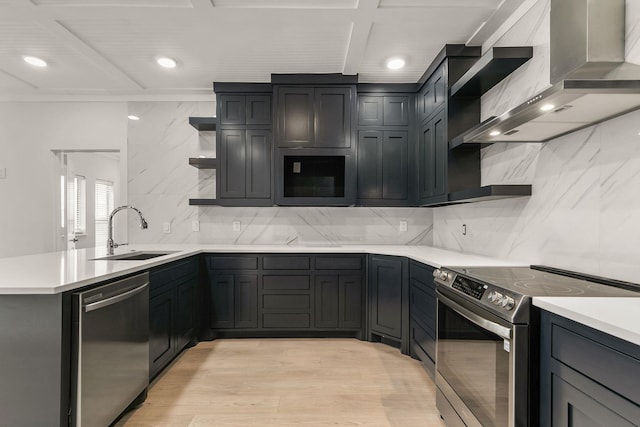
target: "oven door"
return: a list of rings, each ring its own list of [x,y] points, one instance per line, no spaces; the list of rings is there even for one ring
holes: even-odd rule
[[[462,421],[466,426],[505,427],[528,425],[527,417],[527,367],[523,373],[525,384],[518,384],[518,399],[524,399],[524,408],[516,397],[516,389],[514,384],[516,365],[522,365],[522,359],[516,363],[517,351],[524,350],[522,338],[527,336],[527,327],[513,325],[482,309],[453,295],[449,297],[438,288],[438,305],[436,379],[439,395],[439,409],[448,424],[455,425]],[[447,421],[447,413],[451,416],[451,421]],[[451,414],[452,408],[458,416]]]

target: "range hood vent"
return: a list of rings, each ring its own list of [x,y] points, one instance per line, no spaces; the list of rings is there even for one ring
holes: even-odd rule
[[[640,108],[640,65],[624,63],[625,39],[625,0],[551,0],[551,40],[550,75],[551,87],[498,117],[492,117],[452,140],[450,148],[470,143],[489,144],[497,142],[544,142]]]

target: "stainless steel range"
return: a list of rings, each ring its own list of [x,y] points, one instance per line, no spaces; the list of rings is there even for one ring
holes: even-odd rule
[[[505,426],[534,426],[538,424],[538,379],[537,362],[538,312],[531,305],[531,297],[540,296],[605,297],[639,296],[638,292],[527,267],[449,267],[435,270],[438,305],[436,377],[437,392],[436,404],[447,426],[478,426],[482,427]]]

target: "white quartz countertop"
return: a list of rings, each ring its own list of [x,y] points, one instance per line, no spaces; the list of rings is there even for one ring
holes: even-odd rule
[[[170,254],[142,261],[122,260],[92,260],[106,255],[106,248],[81,249],[16,257],[0,258],[0,294],[56,294],[154,267],[165,263],[201,253],[359,253],[403,256],[435,267],[448,266],[511,266],[524,264],[506,260],[462,253],[424,246],[380,245],[311,245],[307,246],[299,245],[292,246],[282,245],[160,245],[133,245],[116,250],[116,255],[133,251],[175,251]]]
[[[638,298],[629,297],[617,298],[595,297],[533,297],[533,304],[548,311],[624,340],[640,345],[640,292]]]

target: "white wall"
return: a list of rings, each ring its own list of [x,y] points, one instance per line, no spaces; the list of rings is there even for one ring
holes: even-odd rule
[[[533,196],[526,198],[438,208],[434,210],[434,245],[443,248],[513,259],[528,264],[543,264],[636,282],[640,280],[640,196],[640,110],[546,143],[516,144],[495,144],[482,150],[482,185],[502,183],[529,183],[533,185]],[[493,115],[520,103],[548,83],[548,58],[549,0],[540,0],[521,20],[498,41],[497,45],[534,45],[534,58],[530,65],[518,70],[506,81],[487,93],[482,100],[483,116]],[[640,2],[627,0],[627,61],[640,58]],[[461,232],[462,224],[466,224],[468,232],[464,237]]]
[[[121,149],[126,157],[127,103],[18,103],[0,103],[0,115],[2,122],[0,129],[0,168],[7,168],[7,179],[0,179],[0,257],[13,256],[54,251],[56,211],[55,206],[58,166],[57,158],[50,150],[55,149]]]
[[[188,116],[214,116],[215,104],[203,102],[146,102],[129,104],[129,113],[139,115],[140,121],[129,123],[128,149],[129,202],[144,212],[150,227],[144,231],[137,228],[134,222],[129,223],[130,241],[137,242],[268,244],[274,243],[309,244],[370,243],[381,244],[432,244],[432,217],[430,208],[365,208],[287,207],[243,208],[189,206],[188,198],[215,197],[215,172],[197,169],[188,165],[188,158],[200,156],[215,157],[215,132],[198,132],[188,124]],[[172,223],[172,234],[164,234],[161,227],[164,222]],[[408,232],[398,232],[400,219],[408,222]],[[239,231],[233,231],[231,223],[239,219],[243,228]],[[190,231],[193,220],[200,221],[200,232]]]

